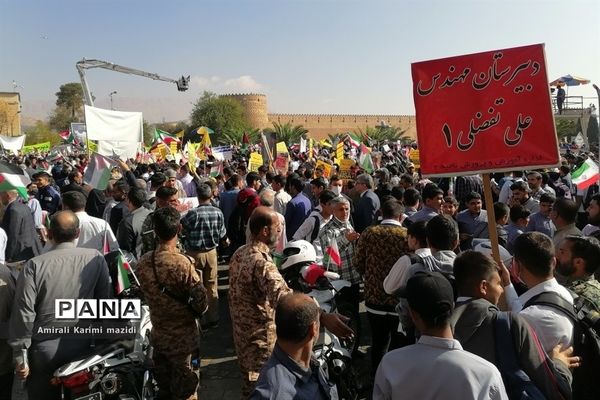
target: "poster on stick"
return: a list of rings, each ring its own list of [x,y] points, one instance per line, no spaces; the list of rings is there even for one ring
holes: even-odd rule
[[[532,45],[414,63],[411,65],[421,172],[427,176],[443,176],[506,171],[517,169],[552,167],[559,164],[559,155],[545,62],[544,44]]]

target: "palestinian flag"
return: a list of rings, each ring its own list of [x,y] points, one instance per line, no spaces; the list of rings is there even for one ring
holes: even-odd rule
[[[361,139],[359,137],[352,133],[347,133],[346,139],[347,137],[348,141],[351,146],[356,148],[360,147],[361,143]]]
[[[131,286],[129,279],[128,272],[130,269],[129,265],[122,253],[120,253],[118,258],[117,273],[117,280],[115,283],[115,294],[118,295]]]
[[[25,172],[18,166],[5,162],[0,161],[0,192],[12,190],[16,190],[21,197],[26,200],[29,199],[26,187],[31,181]]]
[[[572,181],[577,187],[579,189],[585,189],[594,184],[599,182],[600,177],[600,173],[599,166],[592,160],[588,158],[580,167],[576,169],[571,173]]]
[[[113,167],[118,166],[118,162],[94,152],[90,161],[86,168],[84,175],[84,181],[93,187],[100,190],[105,190],[107,186],[108,182],[111,178],[111,171]]]
[[[330,246],[327,247],[326,252],[329,257],[330,262],[334,263],[335,264],[339,267],[341,267],[342,262],[341,257],[337,243],[337,240],[334,238]]]

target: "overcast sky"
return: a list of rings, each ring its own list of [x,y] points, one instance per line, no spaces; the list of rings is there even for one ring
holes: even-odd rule
[[[220,93],[258,92],[268,95],[269,112],[292,113],[386,114],[414,114],[410,68],[411,62],[545,42],[548,76],[553,79],[565,74],[579,75],[600,84],[600,1],[449,1],[307,1],[172,1],[131,0],[109,1],[54,1],[0,0],[0,91],[13,91],[13,79],[22,97],[24,115],[43,118],[53,106],[60,84],[80,81],[74,64],[83,57],[100,59],[173,78],[183,75],[192,75],[190,91],[178,93],[174,84],[102,70],[87,70],[87,80],[99,107],[109,107],[109,93],[115,91],[114,108],[127,111],[142,111],[150,122],[180,120],[188,117],[193,103],[205,89]],[[596,93],[591,85],[569,88],[569,94],[586,96],[585,103],[596,102]]]

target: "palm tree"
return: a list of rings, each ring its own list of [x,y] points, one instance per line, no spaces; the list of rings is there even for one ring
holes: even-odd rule
[[[346,135],[345,134],[339,133],[335,133],[333,134],[328,134],[328,139],[330,143],[334,146],[340,141],[344,139],[342,138]]]
[[[216,141],[218,144],[229,145],[240,145],[242,142],[244,133],[247,133],[249,137],[250,143],[257,143],[260,138],[260,129],[238,129],[236,130],[229,130],[216,135]]]
[[[373,127],[367,126],[364,130],[360,128],[353,133],[360,137],[364,142],[369,140],[377,142],[382,142],[386,140],[392,141],[401,140],[405,136],[406,130],[403,130],[397,127],[389,126],[382,126]]]
[[[305,138],[308,131],[301,125],[297,125],[293,126],[289,121],[283,125],[273,121],[274,128],[269,128],[265,129],[265,133],[276,133],[278,142],[284,141],[288,147],[295,143],[299,142],[301,138]]]

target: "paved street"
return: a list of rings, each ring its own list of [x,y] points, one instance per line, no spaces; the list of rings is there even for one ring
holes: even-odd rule
[[[228,280],[227,275],[228,267],[220,264],[219,269],[220,323],[218,328],[208,330],[203,334],[201,350],[201,380],[199,393],[202,400],[240,399],[240,374],[233,344],[231,322],[229,315],[227,300]],[[370,339],[370,331],[364,310],[361,306],[361,317],[363,333],[361,344],[368,343]],[[361,376],[368,376],[369,362],[368,354],[365,355],[356,361]],[[366,353],[369,346],[360,346],[361,353]]]

